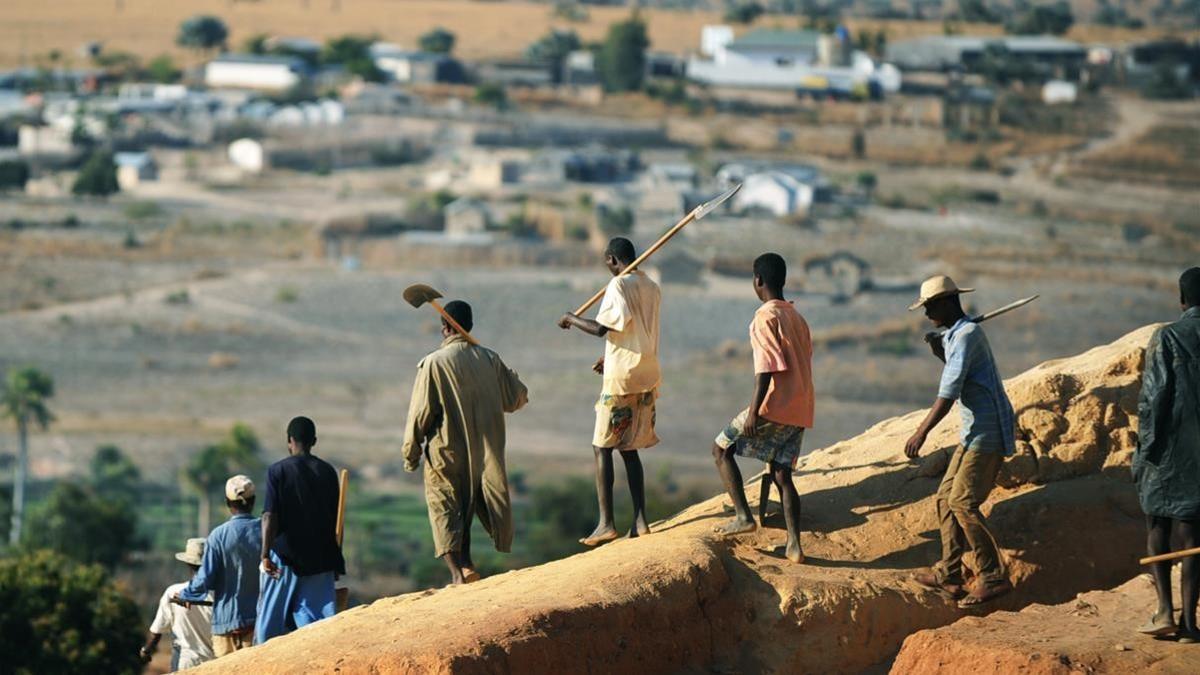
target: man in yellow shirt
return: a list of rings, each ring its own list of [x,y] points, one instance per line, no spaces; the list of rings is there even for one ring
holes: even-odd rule
[[[645,512],[644,473],[637,450],[655,446],[659,442],[655,432],[655,404],[661,373],[658,360],[660,288],[640,270],[621,276],[622,272],[636,257],[632,243],[625,237],[611,239],[604,253],[605,265],[614,277],[608,284],[596,320],[588,320],[570,313],[564,314],[558,323],[565,331],[573,326],[586,333],[606,340],[605,355],[592,368],[603,377],[602,394],[596,406],[597,415],[593,443],[596,466],[596,482],[600,515],[596,531],[579,541],[589,547],[619,538],[613,522],[612,493],[614,477],[612,451],[619,451],[624,462],[634,508],[634,521],[628,536],[633,537],[649,533]]]

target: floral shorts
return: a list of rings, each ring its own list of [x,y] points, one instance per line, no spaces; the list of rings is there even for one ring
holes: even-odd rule
[[[655,407],[657,390],[633,394],[602,394],[596,405],[596,424],[592,443],[594,447],[622,450],[633,450],[649,448],[657,444],[659,440],[655,433],[656,412]]]
[[[715,439],[715,443],[724,450],[734,446],[736,454],[765,462],[794,467],[799,456],[805,429],[803,427],[786,425],[759,418],[755,436],[745,437],[742,431],[748,413],[747,409],[740,412]]]

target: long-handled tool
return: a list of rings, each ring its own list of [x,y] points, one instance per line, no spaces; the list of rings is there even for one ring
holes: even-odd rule
[[[403,292],[403,296],[406,301],[415,308],[419,308],[422,304],[429,304],[458,332],[471,344],[478,346],[480,343],[452,317],[447,313],[437,300],[443,297],[436,289],[424,284],[417,284],[407,287]]]
[[[348,488],[349,472],[344,467],[339,473],[339,494],[335,527],[335,535],[338,546],[342,547],[344,536],[345,514]],[[347,609],[349,599],[348,588],[344,586],[335,587],[336,611],[341,612]]]
[[[1144,565],[1175,560],[1196,555],[1200,555],[1200,547],[1198,547],[1147,557],[1139,559],[1139,564]]]
[[[633,272],[647,259],[662,247],[684,227],[690,223],[706,216],[731,197],[742,187],[740,183],[705,203],[697,206],[624,269],[618,276],[622,276]],[[575,316],[580,316],[603,297],[608,286],[600,290],[574,312]]]

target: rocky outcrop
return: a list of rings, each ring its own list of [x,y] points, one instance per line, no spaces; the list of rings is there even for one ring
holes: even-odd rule
[[[500,575],[472,585],[384,599],[209,665],[205,672],[239,673],[348,672],[628,672],[719,671],[854,672],[889,662],[910,633],[955,622],[964,612],[909,580],[913,570],[937,559],[939,548],[932,494],[959,432],[951,422],[930,436],[926,457],[913,464],[903,458],[902,448],[924,411],[880,423],[859,436],[805,456],[794,473],[803,499],[806,564],[792,565],[783,558],[781,523],[737,539],[720,539],[711,531],[727,514],[727,498],[714,497],[655,525],[652,536],[618,542],[553,563]],[[1143,351],[1152,331],[1149,327],[1079,356],[1044,364],[1005,383],[1018,412],[1022,450],[1005,465],[1001,484],[986,505],[1018,589],[990,609],[1015,609],[1037,602],[1063,602],[1083,591],[1112,586],[1133,576],[1141,540],[1141,519],[1128,472]]]
[[[967,618],[943,628],[918,632],[907,639],[890,672],[900,675],[949,675],[970,672],[976,675],[1068,675],[1074,673],[1126,673],[1195,674],[1200,668],[1200,658],[1195,645],[1180,644],[1172,640],[1160,640],[1137,634],[1134,629],[1144,623],[1157,605],[1153,584],[1148,576],[1139,576],[1115,589],[1081,594],[1075,599],[1061,605],[1034,605],[1017,612],[996,612],[984,618]]]

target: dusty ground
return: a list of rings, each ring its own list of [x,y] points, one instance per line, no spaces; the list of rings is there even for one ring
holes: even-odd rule
[[[474,585],[387,598],[210,665],[205,673],[279,673],[307,670],[364,672],[559,672],[583,669],[607,672],[855,672],[887,662],[912,631],[948,624],[963,612],[908,579],[912,571],[937,557],[936,530],[931,494],[957,434],[952,423],[935,432],[919,464],[905,462],[898,449],[924,413],[919,411],[879,424],[857,438],[834,444],[803,459],[795,471],[804,504],[806,565],[792,565],[781,559],[779,524],[733,541],[718,539],[710,529],[725,517],[725,497],[713,497],[655,525],[651,537],[623,541],[550,564],[496,576]],[[1001,472],[1001,484],[985,507],[997,532],[1018,590],[992,608],[1016,609],[1034,602],[1063,602],[1078,592],[1112,586],[1135,572],[1142,527],[1128,471],[1143,350],[1152,328],[1147,328],[1074,358],[1044,364],[1006,383],[1019,415],[1020,450]],[[1105,522],[1105,536],[1066,539],[1054,534]]]
[[[1153,583],[1148,575],[1141,575],[1114,589],[1080,594],[1076,599],[1057,605],[1034,605],[1017,612],[998,612],[983,618],[969,617],[942,628],[918,632],[905,640],[891,673],[910,675],[971,672],[979,675],[1023,674],[1028,675],[1082,673],[1140,673],[1173,674],[1196,673],[1200,657],[1195,645],[1179,644],[1170,639],[1156,639],[1135,633],[1134,629],[1146,621],[1156,605]]]

